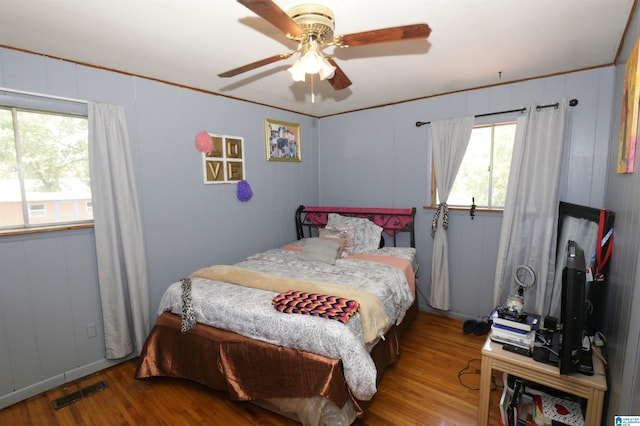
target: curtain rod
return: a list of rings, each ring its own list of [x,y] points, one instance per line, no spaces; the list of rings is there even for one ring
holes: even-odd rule
[[[12,93],[31,96],[51,99],[72,102],[86,104],[88,104],[88,101],[84,100],[77,99],[65,97],[44,94],[33,92],[19,90],[0,87],[0,91],[4,91]]]
[[[489,116],[503,114],[508,113],[521,112],[519,113],[525,112],[527,108],[523,107],[524,108],[503,111],[488,113],[480,114],[473,116],[477,118]],[[536,106],[536,110],[552,107],[557,108],[559,105],[559,103],[553,103],[555,104],[541,105]],[[575,106],[579,103],[577,99],[572,99],[568,102],[570,106]],[[430,122],[423,122],[419,121],[415,123],[416,127],[420,127],[423,125],[430,124]]]

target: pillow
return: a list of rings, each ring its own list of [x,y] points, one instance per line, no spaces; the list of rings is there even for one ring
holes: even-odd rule
[[[319,237],[323,239],[337,239],[343,241],[343,248],[342,257],[345,257],[353,253],[354,244],[355,228],[352,226],[341,227],[337,226],[338,227],[325,226],[327,227],[319,229]]]
[[[377,225],[371,221],[365,218],[351,217],[344,216],[334,213],[330,213],[328,216],[327,227],[343,226],[353,226],[355,229],[353,253],[362,253],[376,250],[378,249],[383,228]]]
[[[341,251],[341,254],[344,249],[346,242],[346,238],[342,238],[326,237],[318,237],[322,240],[327,240],[338,241],[340,244],[340,253]]]
[[[330,239],[310,238],[305,241],[302,254],[302,259],[309,261],[317,261],[335,265],[336,259],[341,256],[342,248],[342,244],[336,239]]]

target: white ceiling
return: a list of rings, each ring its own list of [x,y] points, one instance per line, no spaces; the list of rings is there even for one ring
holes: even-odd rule
[[[295,56],[231,78],[219,78],[217,74],[251,62],[295,49],[296,45],[273,26],[234,0],[0,0],[0,45],[11,47],[160,80],[319,117],[406,100],[611,64],[613,63],[635,0],[319,0],[314,2],[329,6],[335,13],[336,35],[417,23],[427,23],[433,31],[427,40],[410,40],[334,50],[334,58],[353,83],[347,90],[335,91],[327,81],[314,81],[315,103],[311,101],[312,87],[309,76],[306,83],[294,83],[286,69],[294,62]],[[293,5],[312,1],[274,0],[285,12]],[[324,52],[332,55],[334,47]]]

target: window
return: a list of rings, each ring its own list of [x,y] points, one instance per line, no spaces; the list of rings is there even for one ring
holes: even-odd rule
[[[516,123],[510,122],[475,126],[472,131],[468,146],[447,202],[450,207],[469,207],[474,201],[478,208],[495,209],[502,209],[505,203],[507,186],[516,129]],[[434,200],[433,205],[437,204],[438,200]]]
[[[46,205],[44,204],[29,204],[29,218],[42,218],[47,216]]]
[[[88,121],[86,115],[47,111],[11,106],[0,106],[0,229],[29,228],[91,221],[93,218],[92,209],[85,207],[91,205],[88,150]]]

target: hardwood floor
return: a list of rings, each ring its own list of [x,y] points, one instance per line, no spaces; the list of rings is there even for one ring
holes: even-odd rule
[[[31,399],[0,410],[0,425],[180,425],[184,424],[289,426],[299,424],[247,402],[231,402],[224,393],[185,381],[162,378],[135,380],[136,359],[49,391]],[[402,354],[397,364],[387,369],[378,387],[378,392],[372,401],[364,418],[356,420],[355,425],[476,425],[480,360],[480,349],[487,336],[463,335],[461,321],[422,312],[403,337]],[[107,383],[107,388],[58,410],[53,409],[52,401],[93,384],[101,380]],[[497,389],[492,392],[489,425],[498,425],[502,377],[496,374]]]

